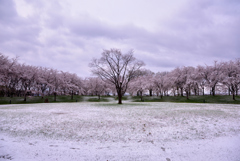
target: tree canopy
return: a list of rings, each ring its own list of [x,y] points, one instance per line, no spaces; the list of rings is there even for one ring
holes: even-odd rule
[[[98,59],[94,58],[90,64],[90,66],[92,69],[93,74],[94,74],[99,77],[104,81],[115,86],[118,96],[118,103],[122,105],[122,97],[126,91],[128,87],[130,81],[137,77],[141,74],[140,68],[144,65],[143,61],[138,60],[133,56],[133,52],[132,50],[125,54],[122,54],[121,50],[117,49],[112,49],[108,50],[104,50],[102,54],[102,57]]]

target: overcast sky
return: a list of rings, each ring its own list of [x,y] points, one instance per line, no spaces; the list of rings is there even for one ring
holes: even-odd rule
[[[118,48],[125,53],[133,48],[135,57],[145,62],[145,68],[149,69],[155,72],[160,71],[169,71],[179,66],[186,66],[209,65],[213,64],[214,60],[222,61],[233,60],[240,57],[240,0],[170,0],[172,1],[161,0],[73,0],[0,0],[0,52],[11,58],[19,55],[19,62],[31,65],[48,67],[77,74],[82,77],[92,76],[88,65],[93,57],[100,58],[103,49]]]

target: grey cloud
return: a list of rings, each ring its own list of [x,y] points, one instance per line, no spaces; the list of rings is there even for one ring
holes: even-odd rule
[[[145,29],[137,27],[133,25],[128,25],[116,26],[110,25],[107,23],[94,19],[93,19],[90,17],[86,17],[86,18],[78,20],[73,20],[67,23],[68,26],[66,26],[70,29],[71,33],[76,35],[77,36],[81,36],[89,38],[93,38],[102,37],[115,40],[116,39],[125,39],[138,38],[143,39],[146,35],[147,37],[148,33]]]
[[[76,67],[79,66],[87,72],[88,64],[92,57],[99,57],[102,50],[106,47],[114,47],[128,49],[134,49],[136,57],[146,62],[147,66],[154,70],[171,69],[177,66],[190,65],[195,66],[213,62],[216,58],[225,60],[239,57],[240,47],[240,19],[239,15],[240,7],[239,2],[231,0],[229,1],[223,0],[217,1],[197,0],[191,2],[170,19],[164,22],[159,24],[159,30],[150,31],[143,27],[136,26],[134,23],[130,24],[124,24],[116,26],[110,23],[87,14],[80,14],[76,17],[71,16],[61,11],[64,6],[59,3],[46,5],[49,1],[38,1],[30,2],[36,9],[40,15],[36,15],[25,19],[17,15],[13,1],[1,1],[0,10],[3,18],[6,23],[0,20],[0,30],[1,28],[0,39],[1,45],[0,49],[2,53],[9,53],[10,52],[22,55],[24,60],[30,63],[44,66],[48,66],[62,70],[66,69],[71,72],[73,71],[79,74],[84,74]],[[41,43],[39,40],[40,34],[45,34]],[[9,10],[2,9],[1,6],[9,7]],[[5,17],[11,17],[9,20]]]
[[[15,42],[19,41],[29,43],[33,43],[31,44],[36,45],[38,42],[37,38],[40,31],[40,27],[39,26],[36,22],[37,22],[36,18],[25,18],[21,17],[17,14],[15,6],[12,0],[1,0],[0,3],[0,30],[1,28],[0,36],[0,40],[3,44],[9,42]]]
[[[6,24],[10,25],[11,23],[15,18],[17,14],[17,13],[15,9],[15,5],[12,0],[1,0],[0,3],[0,23],[2,24]]]
[[[233,14],[223,14],[218,12],[222,9],[225,10],[229,10],[232,8],[230,7],[225,8],[225,5],[229,5],[225,0],[226,4],[219,5],[217,1],[206,3],[207,1],[197,3],[195,2],[187,7],[186,10],[182,11],[183,13],[176,17],[176,21],[171,22],[169,25],[170,32],[174,30],[177,39],[171,38],[173,47],[175,49],[179,49],[183,51],[188,51],[197,54],[197,53],[208,54],[215,54],[219,55],[226,56],[226,52],[234,51],[238,51],[238,48],[234,47],[233,44],[237,43],[236,39],[238,40],[240,36],[238,31],[235,26],[239,26],[239,20],[235,20],[236,18],[239,19],[236,12],[239,12],[240,8],[239,6],[237,11]],[[223,17],[227,19],[225,21],[221,22],[221,16],[225,16]],[[200,3],[201,5],[197,5]],[[168,46],[167,44],[164,45]]]
[[[216,10],[211,8],[213,4],[204,3],[201,5],[189,6],[183,13],[176,17],[176,22],[175,20],[168,24],[166,31],[160,31],[153,33],[135,26],[121,26],[115,27],[100,21],[92,19],[89,16],[87,21],[72,21],[75,23],[67,23],[72,35],[73,34],[89,38],[94,38],[103,37],[117,42],[120,38],[122,43],[126,43],[132,48],[155,54],[155,58],[162,54],[163,60],[159,60],[152,57],[151,61],[157,63],[149,63],[159,66],[174,66],[184,65],[186,59],[194,59],[194,57],[201,58],[201,61],[205,61],[204,55],[208,56],[212,55],[214,58],[221,57],[228,57],[231,52],[233,57],[236,57],[239,50],[237,43],[239,38],[235,34],[239,35],[239,31],[237,29],[239,25],[239,21],[233,21],[232,24],[214,24],[214,17],[210,14],[219,14],[217,13],[211,13]],[[176,61],[173,63],[164,58],[170,54]],[[226,15],[231,17],[235,15]],[[162,63],[167,62],[169,63]]]

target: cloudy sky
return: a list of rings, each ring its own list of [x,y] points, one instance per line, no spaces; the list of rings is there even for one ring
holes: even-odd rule
[[[149,69],[155,72],[160,71],[169,71],[179,66],[186,66],[209,65],[213,64],[214,60],[223,61],[232,60],[236,58],[240,58],[240,0],[170,0],[172,1],[161,0],[72,0],[0,0],[0,52],[11,58],[19,55],[19,62],[31,65],[48,67],[77,74],[82,77],[86,77],[91,75],[90,69],[88,65],[93,58],[100,58],[103,49],[118,48],[125,53],[133,48],[135,57],[145,62],[145,68]]]

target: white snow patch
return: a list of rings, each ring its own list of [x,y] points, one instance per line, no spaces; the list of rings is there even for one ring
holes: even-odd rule
[[[49,160],[67,161],[68,160],[174,160],[189,160],[193,161],[210,160],[218,160],[222,161],[233,160],[240,160],[240,109],[240,105],[194,104],[166,103],[128,103],[123,105],[119,105],[111,103],[65,103],[43,104],[13,105],[8,105],[0,106],[0,160],[15,160],[19,161],[34,160],[38,161]]]

